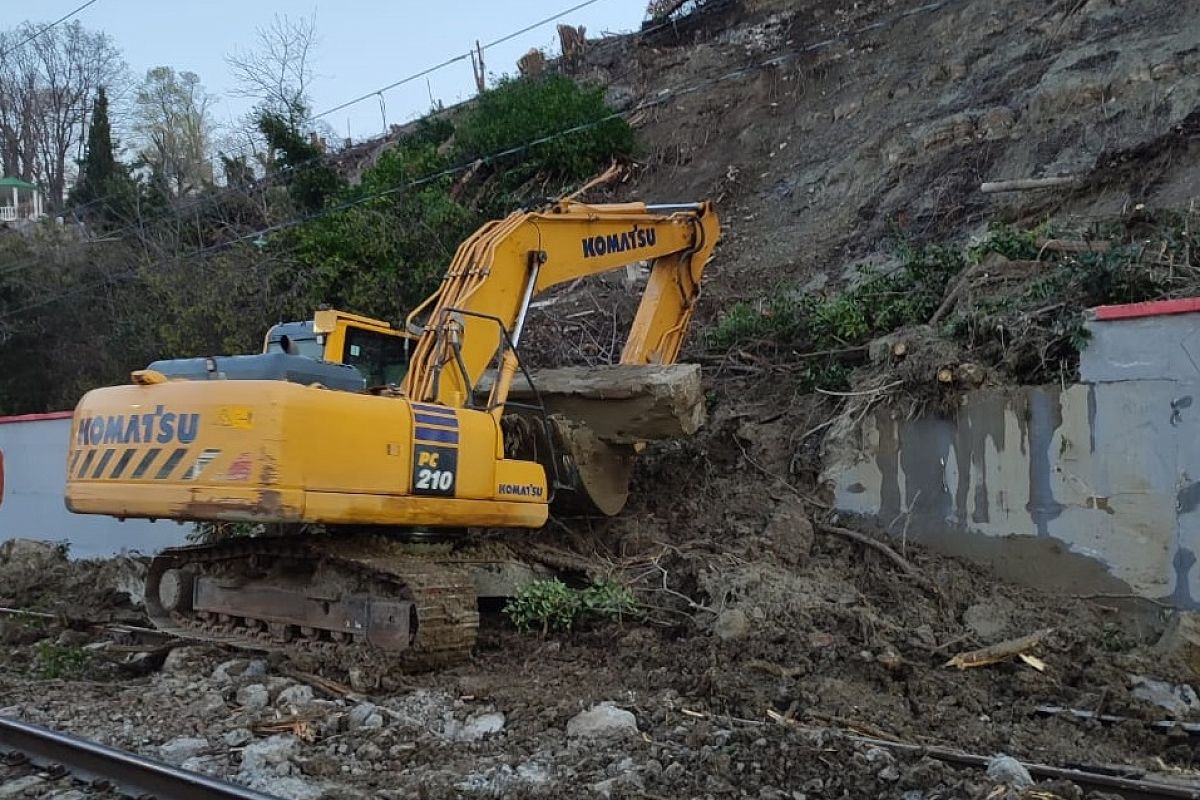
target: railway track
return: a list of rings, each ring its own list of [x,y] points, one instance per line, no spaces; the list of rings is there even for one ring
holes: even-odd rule
[[[0,717],[0,753],[7,755],[10,763],[19,764],[24,759],[41,768],[59,766],[78,778],[91,781],[101,781],[122,793],[138,798],[153,797],[162,800],[279,800],[276,797],[212,777],[187,771],[150,759],[77,737],[6,717]]]

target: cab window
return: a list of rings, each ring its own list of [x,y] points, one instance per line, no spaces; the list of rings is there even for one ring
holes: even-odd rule
[[[397,384],[403,380],[408,364],[408,354],[404,338],[351,327],[347,329],[342,362],[358,369],[366,381],[368,387]]]

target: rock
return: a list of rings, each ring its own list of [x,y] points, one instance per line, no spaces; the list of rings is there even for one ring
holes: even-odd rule
[[[167,653],[167,657],[162,659],[162,669],[164,673],[172,674],[191,671],[203,657],[208,648],[176,648]]]
[[[214,758],[211,756],[193,756],[185,761],[180,765],[182,769],[192,772],[204,774],[211,774],[215,772],[214,767]]]
[[[986,773],[988,778],[997,783],[1005,784],[1019,791],[1032,786],[1034,782],[1028,770],[1016,759],[1002,753],[993,757],[989,762]]]
[[[505,714],[498,712],[492,712],[470,716],[455,733],[454,738],[466,741],[474,741],[500,732],[504,729],[506,721]]]
[[[295,752],[298,740],[290,734],[278,734],[265,739],[251,743],[243,749],[240,771],[242,775],[254,776],[263,774],[276,775],[289,775],[293,770],[291,759]]]
[[[215,668],[211,676],[213,681],[221,685],[226,685],[232,683],[235,677],[240,677],[245,670],[249,662],[247,659],[233,659],[222,663]]]
[[[1166,655],[1180,657],[1196,672],[1200,673],[1200,612],[1178,611],[1173,614],[1154,649]]]
[[[294,685],[296,683],[290,679],[279,676],[270,676],[267,680],[265,684],[272,702],[276,701],[281,692]]]
[[[264,777],[252,776],[243,780],[249,788],[255,789],[285,800],[316,800],[326,794],[323,789],[312,785],[297,777]]]
[[[1193,688],[1185,683],[1177,685],[1143,676],[1135,675],[1130,678],[1132,689],[1131,694],[1137,698],[1154,704],[1166,710],[1177,717],[1182,717],[1200,711],[1200,699]]]
[[[87,632],[68,629],[61,632],[54,643],[59,647],[78,648],[91,642],[92,638]]]
[[[282,708],[286,707],[303,708],[311,704],[314,699],[314,693],[310,686],[302,684],[294,684],[282,690],[276,698],[275,705]]]
[[[764,535],[769,541],[774,552],[783,563],[794,566],[803,562],[810,555],[814,538],[814,533],[812,524],[804,512],[804,506],[798,498],[787,497],[778,504],[764,531]]]
[[[375,703],[363,702],[354,707],[347,716],[347,727],[351,730],[362,728],[379,728],[383,726],[383,719]]]
[[[963,612],[963,623],[981,639],[988,643],[1001,640],[1009,625],[1009,619],[1007,613],[991,602],[975,604],[969,607]]]
[[[222,738],[225,744],[230,747],[240,747],[252,741],[254,737],[252,732],[248,729],[244,728],[236,728],[225,733]]]
[[[177,737],[160,746],[158,749],[161,759],[169,764],[177,766],[182,765],[184,761],[197,755],[209,747],[208,739],[192,737]]]
[[[265,708],[269,702],[269,693],[266,687],[261,684],[250,684],[239,689],[236,694],[236,701],[246,710],[253,711]]]
[[[45,782],[43,778],[35,775],[31,775],[4,782],[0,787],[0,798],[15,798]]]
[[[613,738],[626,736],[638,732],[636,717],[630,712],[608,703],[602,703],[573,717],[567,724],[567,736],[573,738]]]
[[[68,789],[52,793],[46,796],[45,800],[87,800],[87,795],[80,791],[75,789]]]
[[[210,716],[227,711],[224,697],[219,691],[208,691],[203,694],[193,706],[194,710],[201,716]]]
[[[27,567],[33,569],[40,569],[51,563],[65,561],[67,552],[64,546],[51,542],[19,538],[0,543],[0,564]]]
[[[263,659],[254,659],[249,661],[245,668],[242,672],[240,677],[247,678],[258,678],[266,676],[268,671],[268,663]]]
[[[722,640],[729,641],[745,638],[750,633],[750,622],[745,612],[740,609],[731,609],[720,613],[713,626],[713,633]]]

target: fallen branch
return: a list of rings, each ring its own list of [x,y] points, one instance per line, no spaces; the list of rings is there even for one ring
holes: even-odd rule
[[[1050,628],[1046,628],[1022,637],[1008,640],[980,649],[957,654],[942,666],[949,667],[956,667],[961,670],[989,665],[1003,661],[1011,657],[1021,655],[1034,647],[1054,630]]]
[[[280,670],[281,674],[305,684],[328,696],[336,698],[343,698],[358,702],[364,700],[365,696],[344,685],[332,680],[287,666],[283,666]]]
[[[1060,253],[1101,253],[1108,252],[1112,246],[1112,242],[1107,240],[1088,241],[1082,240],[1050,239],[1039,239],[1037,243],[1039,248],[1039,253],[1047,250]]]
[[[903,385],[904,380],[897,380],[874,389],[848,392],[829,390],[814,386],[815,392],[829,396],[842,397],[850,397],[867,396],[880,394],[889,390]]]
[[[887,544],[856,531],[826,523],[816,523],[815,528],[823,532],[846,538],[873,549],[881,553],[901,569],[907,577],[930,593],[940,597],[941,593],[937,586],[915,566]]]
[[[1185,800],[1198,800],[1200,792],[1193,786],[1130,778],[1099,772],[1060,767],[1025,761],[1020,761],[1033,777],[1068,781],[1085,786],[1111,788],[1139,796]],[[833,734],[852,742],[922,755],[943,762],[984,769],[992,762],[993,758],[946,747],[899,742],[875,737],[857,735],[842,728],[804,725],[772,710],[768,710],[767,716],[779,725],[802,732],[817,735]]]
[[[980,187],[981,193],[994,193],[1035,190],[1055,187],[1072,184],[1078,180],[1075,176],[1054,176],[1050,177],[1018,179],[988,182],[983,183]]]

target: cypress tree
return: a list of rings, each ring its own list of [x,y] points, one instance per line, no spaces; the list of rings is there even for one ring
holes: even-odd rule
[[[113,149],[110,124],[108,114],[108,101],[105,89],[100,87],[94,102],[92,116],[89,128],[86,153],[81,165],[81,176],[71,194],[72,202],[76,205],[88,204],[104,197],[106,193],[116,188],[114,178],[118,177],[118,171]]]

